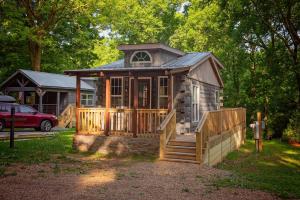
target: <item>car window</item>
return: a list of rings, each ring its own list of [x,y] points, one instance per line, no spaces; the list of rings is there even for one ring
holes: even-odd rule
[[[19,106],[19,112],[22,113],[32,113],[36,111],[32,108],[27,106],[20,105],[22,106]]]
[[[11,106],[9,105],[0,105],[0,112],[10,112],[11,110]]]

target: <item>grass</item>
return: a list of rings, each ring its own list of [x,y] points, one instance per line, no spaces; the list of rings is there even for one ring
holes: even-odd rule
[[[247,140],[245,145],[242,146],[239,151],[232,152],[226,157],[225,161],[216,167],[219,168],[231,171],[233,175],[227,178],[217,180],[215,184],[220,187],[237,187],[262,190],[274,193],[283,198],[300,198],[300,148],[293,147],[285,143],[283,143],[278,140],[264,141],[264,147],[263,152],[259,153],[255,152],[254,140]]]
[[[18,163],[18,162],[31,164],[45,162],[50,160],[53,154],[58,154],[64,158],[64,155],[72,152],[72,144],[73,131],[63,132],[52,137],[43,138],[39,138],[27,140],[15,141],[15,148],[11,149],[9,147],[9,141],[0,141],[0,174],[1,172],[1,167],[8,165],[12,163]]]

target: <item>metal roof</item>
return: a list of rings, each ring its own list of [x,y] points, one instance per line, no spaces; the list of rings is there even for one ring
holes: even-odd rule
[[[206,52],[195,52],[191,53],[188,53],[181,57],[179,57],[176,59],[170,61],[162,65],[161,67],[166,68],[171,68],[169,69],[176,68],[187,67],[192,66],[196,64],[211,54],[212,53]]]
[[[2,85],[3,85],[9,80],[19,73],[23,74],[25,76],[39,87],[44,88],[55,88],[71,90],[75,90],[76,88],[76,77],[72,76],[50,73],[33,71],[29,70],[19,69],[19,70],[5,81]],[[96,88],[94,88],[85,82],[81,80],[81,90],[93,90]]]
[[[69,70],[65,71],[66,73],[71,72],[90,72],[111,71],[124,71],[131,70],[129,71],[148,70],[157,70],[176,69],[190,67],[205,59],[209,56],[212,55],[210,52],[195,52],[191,53],[187,53],[183,56],[179,57],[164,64],[158,67],[125,67],[124,63],[124,59],[121,59],[117,61],[108,64],[93,68],[88,69],[74,70]]]

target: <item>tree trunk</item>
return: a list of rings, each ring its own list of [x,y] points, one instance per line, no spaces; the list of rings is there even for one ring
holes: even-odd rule
[[[29,49],[31,58],[31,62],[32,68],[34,71],[40,71],[41,69],[41,46],[38,42],[30,40],[29,41]]]

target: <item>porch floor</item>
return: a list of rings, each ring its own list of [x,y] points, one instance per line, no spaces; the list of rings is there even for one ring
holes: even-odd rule
[[[190,142],[196,142],[196,134],[194,133],[187,133],[183,135],[179,134],[177,134],[176,137],[175,141]]]

